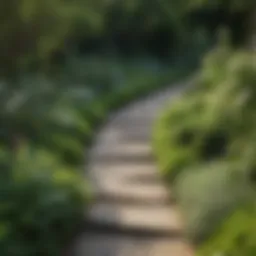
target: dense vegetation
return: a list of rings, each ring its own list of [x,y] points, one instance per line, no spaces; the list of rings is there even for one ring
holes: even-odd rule
[[[93,1],[78,0],[74,1],[54,0],[5,0],[0,2],[0,34],[3,39],[0,43],[0,158],[1,173],[0,185],[1,189],[0,202],[0,255],[8,256],[60,255],[65,244],[82,220],[86,206],[91,201],[89,186],[82,178],[83,172],[81,167],[84,163],[84,153],[90,144],[95,126],[105,119],[107,113],[135,98],[167,84],[173,79],[183,76],[195,66],[195,58],[198,54],[195,37],[191,43],[192,54],[171,54],[177,52],[171,39],[176,38],[173,22],[166,22],[168,15],[162,16],[163,7],[155,2],[149,10],[145,1],[134,2],[106,1],[101,0]],[[156,33],[172,38],[166,42],[165,49],[170,49],[170,54],[165,55],[161,43],[163,39],[151,41],[156,38]],[[152,13],[157,20],[152,23]],[[123,17],[122,22],[115,22]],[[125,36],[122,31],[128,31]],[[139,18],[143,14],[146,18]],[[159,10],[155,11],[157,5]],[[151,45],[146,44],[152,41]]]
[[[0,142],[1,189],[0,202],[0,255],[8,256],[60,255],[63,245],[79,224],[86,206],[90,202],[89,184],[81,180],[84,152],[90,144],[95,128],[106,116],[108,112],[139,96],[152,91],[196,68],[200,55],[215,38],[214,32],[221,23],[231,28],[233,42],[240,43],[239,36],[244,34],[244,25],[237,26],[240,17],[250,17],[247,12],[253,1],[247,0],[237,9],[229,8],[225,1],[217,1],[218,5],[211,6],[202,1],[184,0],[180,1],[156,0],[152,1],[140,0],[111,1],[101,0],[5,0],[0,2],[0,34],[2,38],[0,46]]]
[[[181,205],[188,230],[188,235],[197,246],[197,255],[204,256],[222,255],[227,256],[236,256],[240,255],[251,256],[256,254],[256,239],[255,234],[256,226],[255,197],[256,193],[255,178],[255,158],[256,154],[255,141],[255,120],[256,108],[255,104],[256,68],[256,54],[249,41],[255,32],[246,17],[248,30],[243,39],[238,43],[224,37],[219,46],[206,56],[197,79],[196,87],[184,94],[181,98],[167,106],[163,114],[156,123],[153,143],[160,169],[174,190]],[[251,1],[244,1],[246,11]],[[243,2],[237,1],[237,5]]]
[[[52,81],[45,78],[42,82],[42,77],[29,77],[19,90],[15,90],[16,94],[9,98],[1,112],[1,188],[3,192],[0,198],[1,202],[0,237],[0,249],[1,255],[20,255],[24,256],[45,255],[59,255],[65,243],[75,231],[84,216],[85,207],[91,200],[89,186],[82,177],[86,150],[90,144],[96,127],[106,118],[109,112],[136,98],[167,84],[171,81],[187,74],[193,67],[191,62],[187,67],[179,65],[170,70],[152,71],[148,68],[134,71],[126,69],[127,74],[123,82],[118,82],[118,88],[114,81],[110,79],[112,88],[106,92],[96,87],[73,86],[62,84],[63,88],[55,87]],[[36,81],[43,88],[31,87]],[[95,74],[94,79],[100,79]]]

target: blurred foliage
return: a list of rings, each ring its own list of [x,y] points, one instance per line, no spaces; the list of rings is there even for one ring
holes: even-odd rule
[[[173,1],[163,0],[153,0],[149,2],[144,0],[132,1],[79,0],[72,1],[60,0],[20,0],[11,0],[9,1],[1,1],[0,6],[1,25],[0,32],[2,39],[0,43],[0,67],[1,75],[5,75],[13,79],[28,68],[33,69],[40,67],[49,70],[49,61],[61,61],[63,56],[77,48],[83,51],[89,52],[93,49],[97,51],[102,50],[134,53],[144,52],[157,54],[163,58],[175,52],[177,46],[191,40],[196,29],[191,25],[195,22],[197,27],[202,26],[208,29],[213,25],[215,29],[224,25],[230,28],[235,27],[239,38],[245,27],[238,27],[240,22],[250,16],[254,1],[248,0],[227,1],[223,0],[215,1],[178,0]],[[213,37],[214,31],[207,35]]]
[[[223,157],[230,159],[242,158],[241,153],[241,146],[243,145],[243,151],[244,155],[248,154],[252,146],[249,138],[254,138],[254,129],[255,125],[253,116],[255,109],[253,104],[255,95],[256,68],[254,54],[248,53],[243,51],[233,54],[229,48],[221,47],[215,51],[206,58],[204,67],[199,77],[197,89],[192,93],[187,95],[184,100],[180,99],[165,112],[157,124],[155,141],[157,150],[161,150],[160,161],[162,171],[171,175],[176,175],[176,170],[182,171],[182,169],[202,161],[210,161]],[[174,152],[170,157],[168,152]]]
[[[250,256],[255,254],[256,241],[253,231],[256,227],[252,217],[254,213],[255,195],[255,160],[256,150],[255,143],[256,129],[255,116],[256,112],[255,97],[256,70],[255,53],[244,50],[234,52],[225,39],[221,45],[205,58],[204,64],[197,80],[197,86],[179,99],[168,106],[156,124],[154,134],[154,149],[162,172],[173,186],[184,212],[184,217],[187,222],[189,235],[202,249],[201,255],[213,255],[218,252],[222,255],[241,255]],[[253,208],[244,207],[247,203]]]
[[[51,154],[43,150],[28,147],[24,145],[15,156],[1,152],[1,184],[0,213],[1,217],[0,222],[0,251],[2,256],[21,255],[27,256],[42,255],[60,255],[63,245],[70,237],[74,232],[83,217],[84,203],[88,201],[88,188],[81,180],[71,168],[70,170],[57,161]]]
[[[1,1],[0,6],[0,15],[1,19],[0,32],[2,39],[0,43],[0,61],[1,75],[14,76],[23,71],[28,66],[38,65],[43,61],[47,60],[54,52],[58,51],[65,46],[65,40],[68,36],[73,35],[80,26],[87,26],[88,30],[96,28],[100,22],[99,12],[101,8],[97,8],[102,1],[86,1],[78,0],[74,1],[56,0],[11,0],[9,1]]]
[[[174,187],[181,206],[183,215],[187,225],[187,233],[191,240],[200,247],[205,241],[211,239],[212,235],[216,233],[221,223],[222,223],[231,216],[236,208],[243,207],[245,203],[253,202],[255,194],[253,191],[252,183],[240,169],[236,167],[236,165],[220,161],[209,164],[203,164],[199,166],[191,167],[188,172],[179,175],[174,184]]]
[[[198,56],[203,53],[214,40],[215,36],[211,29],[226,25],[232,30],[235,26],[239,36],[244,27],[236,27],[241,12],[249,17],[252,2],[244,0],[241,6],[231,1],[215,1],[219,7],[209,5],[209,1],[127,0],[122,1],[118,0],[2,0],[0,4],[0,144],[1,187],[4,192],[0,199],[0,254],[4,256],[19,255],[59,255],[65,240],[82,217],[84,205],[88,203],[88,184],[81,184],[81,174],[78,167],[84,162],[84,151],[90,143],[97,125],[103,121],[108,113],[136,98],[168,84],[170,80],[181,77],[197,67]],[[224,57],[229,57],[229,51],[219,53],[205,64],[201,83],[210,90],[216,91],[216,99],[211,101],[208,96],[201,102],[196,95],[177,107],[178,118],[184,115],[184,120],[177,121],[177,132],[179,139],[187,145],[185,150],[166,129],[164,133],[170,137],[170,144],[163,156],[164,167],[168,173],[171,165],[175,165],[175,172],[191,163],[197,163],[206,158],[203,154],[212,142],[215,135],[221,133],[217,129],[221,116],[224,121],[229,113],[240,113],[229,118],[221,132],[224,138],[214,152],[224,143],[227,148],[227,158],[233,159],[240,155],[239,149],[248,141],[253,130],[243,132],[246,136],[233,144],[234,134],[228,130],[230,122],[235,127],[234,132],[240,134],[246,128],[236,120],[249,123],[253,128],[252,116],[254,112],[244,111],[253,104],[251,99],[244,102],[236,101],[240,94],[240,83],[246,83],[249,91],[254,77],[250,57],[243,53],[228,62]],[[252,161],[253,143],[248,143],[243,156],[250,164]],[[214,87],[215,83],[227,75],[226,83],[231,83],[232,87]],[[175,148],[176,152],[173,156],[173,162],[166,162],[169,146]],[[223,107],[226,100],[230,100],[230,108],[220,116],[218,106]],[[255,169],[248,163],[248,175],[253,175]],[[232,74],[235,69],[237,82],[233,82]],[[205,123],[206,113],[211,113],[211,118]],[[207,108],[206,112],[197,110],[198,106]],[[229,19],[219,18],[220,12]],[[193,117],[201,116],[195,123]],[[174,123],[173,116],[170,120],[170,126]],[[219,68],[224,62],[226,69]],[[240,63],[234,67],[231,62]],[[209,13],[212,17],[208,25]],[[216,100],[223,101],[219,106]],[[188,111],[184,113],[185,103]],[[201,94],[207,89],[200,89]],[[206,24],[198,27],[198,23]]]
[[[253,203],[246,205],[242,208],[238,208],[229,218],[218,230],[212,239],[204,245],[199,254],[200,256],[213,255],[217,253],[222,253],[222,255],[227,255],[238,256],[242,255],[251,256],[255,255],[256,251],[256,235],[255,231],[256,227],[256,217],[255,201]]]

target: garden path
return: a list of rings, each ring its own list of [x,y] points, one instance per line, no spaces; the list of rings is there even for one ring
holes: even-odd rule
[[[178,96],[188,85],[181,85],[177,84],[161,92],[145,98],[131,104],[111,116],[106,124],[99,133],[90,154],[87,176],[92,186],[95,199],[86,216],[86,231],[81,233],[74,242],[68,256],[191,256],[192,254],[184,238],[182,222],[175,199],[165,186],[158,172],[151,149],[151,138],[153,123],[166,102],[171,101]]]

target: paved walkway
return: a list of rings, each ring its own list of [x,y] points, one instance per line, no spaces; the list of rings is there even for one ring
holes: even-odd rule
[[[86,231],[77,238],[68,256],[191,256],[182,234],[182,222],[174,199],[162,182],[155,165],[151,150],[151,144],[152,124],[166,101],[171,100],[179,95],[183,88],[177,86],[134,103],[110,117],[109,121],[98,135],[90,156],[88,175],[93,188],[95,200],[87,216],[88,221]]]

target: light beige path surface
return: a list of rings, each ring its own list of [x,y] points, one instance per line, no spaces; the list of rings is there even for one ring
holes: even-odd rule
[[[90,224],[90,230],[80,235],[73,245],[69,256],[191,256],[182,237],[182,223],[175,202],[159,176],[151,151],[151,143],[152,125],[159,112],[166,102],[176,98],[185,87],[177,85],[160,93],[134,103],[110,117],[109,121],[97,136],[95,144],[91,151],[87,175],[92,185],[94,194],[96,199],[87,216]]]

